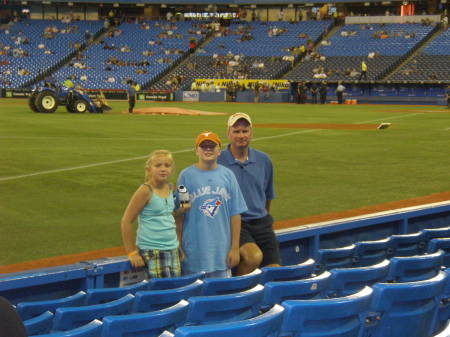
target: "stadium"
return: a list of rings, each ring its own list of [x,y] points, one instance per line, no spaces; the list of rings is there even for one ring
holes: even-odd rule
[[[450,42],[447,1],[240,1],[30,1],[1,0],[0,13],[0,233],[2,247],[0,257],[0,336],[112,336],[381,336],[450,336],[449,285],[450,228],[449,129]],[[195,162],[194,141],[199,132],[212,129],[226,143],[228,116],[243,111],[254,121],[252,146],[269,154],[274,164],[276,197],[273,204],[274,227],[280,246],[282,267],[261,266],[249,274],[227,278],[205,278],[203,273],[148,280],[143,269],[132,269],[120,235],[120,220],[132,193],[144,178],[144,163],[154,149],[170,149],[176,162],[173,183],[183,169]],[[129,113],[130,87],[137,97],[133,113]],[[9,330],[15,322],[19,330]]]

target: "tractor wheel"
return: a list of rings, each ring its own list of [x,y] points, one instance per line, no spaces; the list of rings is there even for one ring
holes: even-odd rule
[[[83,99],[79,99],[74,102],[73,107],[74,112],[79,113],[85,113],[87,110],[88,112],[88,103],[87,101]]]
[[[47,113],[53,113],[58,107],[58,102],[56,94],[54,92],[47,90],[43,91],[37,95],[35,103],[37,108],[40,112]]]
[[[38,107],[36,105],[36,101],[37,93],[33,93],[29,98],[28,100],[28,104],[30,108],[33,112],[39,112]]]

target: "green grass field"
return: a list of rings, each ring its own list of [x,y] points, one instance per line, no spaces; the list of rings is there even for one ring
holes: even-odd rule
[[[126,102],[112,102],[113,111],[105,114],[69,114],[62,107],[54,114],[35,114],[29,110],[26,101],[2,99],[0,103],[0,229],[1,246],[0,264],[4,265],[48,257],[82,252],[121,245],[119,225],[122,214],[133,192],[143,180],[146,156],[155,149],[165,148],[175,152],[177,172],[196,161],[193,146],[194,139],[199,132],[209,129],[216,132],[226,141],[226,116],[180,116],[128,115],[120,113],[127,107]],[[318,106],[285,104],[165,103],[138,102],[137,108],[147,106],[178,106],[201,110],[231,113],[243,110],[251,115],[255,124],[270,123],[319,123],[372,124],[392,122],[391,128],[384,130],[347,130],[279,128],[254,128],[254,147],[269,153],[274,161],[277,197],[273,204],[273,214],[276,220],[283,220],[335,211],[351,209],[386,202],[450,191],[450,113],[441,112],[446,108],[437,106],[335,105]]]

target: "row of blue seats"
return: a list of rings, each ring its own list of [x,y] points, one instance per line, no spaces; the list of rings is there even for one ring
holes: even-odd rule
[[[208,55],[213,55],[214,53],[225,54],[230,51],[234,54],[243,54],[247,56],[277,56],[290,55],[290,52],[282,50],[291,47],[298,47],[302,44],[307,44],[307,39],[298,37],[299,33],[307,34],[309,39],[316,40],[331,25],[331,21],[309,21],[292,24],[273,24],[278,28],[284,28],[288,31],[278,36],[268,37],[268,31],[272,25],[236,24],[231,25],[230,30],[237,31],[239,26],[246,28],[253,27],[250,31],[253,39],[242,42],[236,41],[241,38],[241,34],[233,34],[225,36],[216,37],[204,47]],[[219,48],[222,44],[223,48]]]
[[[445,251],[443,259],[443,265],[450,267],[450,227],[444,227],[440,228],[424,229],[417,233],[394,235],[383,239],[372,241],[360,241],[345,247],[335,248],[319,249],[317,253],[316,259],[322,269],[326,269],[372,265],[380,262],[387,258],[394,256],[409,256],[420,255],[426,253],[434,253],[441,249]]]
[[[275,304],[264,313],[259,305],[264,296],[264,286],[258,285],[247,291],[232,294],[211,296],[194,296],[185,301],[178,302],[174,306],[152,312],[128,314],[124,312],[113,312],[98,316],[103,321],[93,320],[93,316],[78,311],[78,323],[85,324],[74,329],[38,336],[43,337],[69,336],[114,337],[137,336],[160,336],[161,332],[168,329],[173,332],[164,332],[161,336],[270,336],[349,337],[353,336],[392,337],[402,336],[417,337],[429,337],[435,335],[444,329],[449,316],[449,306],[447,300],[449,296],[449,271],[438,272],[435,277],[421,281],[400,283],[378,283],[347,296],[332,298],[285,299],[280,305]],[[74,313],[75,308],[61,308],[56,310],[55,321],[61,312]],[[114,302],[132,303],[134,296],[130,294]],[[319,287],[317,282],[309,284],[310,292]],[[50,321],[53,315],[49,311],[41,315]],[[197,280],[197,285],[203,281]]]
[[[320,46],[319,53],[328,56],[348,56],[357,55],[366,56],[371,52],[376,52],[381,55],[394,55],[399,56],[404,54],[410,50],[422,40],[432,31],[433,26],[424,26],[417,24],[396,24],[372,25],[373,30],[364,29],[359,25],[353,24],[349,24],[340,28],[330,39],[331,46]],[[378,31],[383,31],[389,34],[390,38],[384,39],[374,38],[372,35]],[[341,33],[355,31],[356,36],[342,36]],[[404,33],[414,33],[414,36],[408,39],[404,39]]]
[[[425,47],[423,51],[425,54],[432,55],[449,55],[450,53],[450,46],[448,42],[450,38],[450,28],[447,28],[447,30],[443,32],[443,33],[439,35]]]
[[[348,296],[361,290],[366,286],[382,282],[408,282],[424,280],[438,276],[441,266],[443,251],[437,253],[423,256],[393,258],[372,266],[353,268],[339,268],[314,276],[314,260],[309,260],[302,264],[278,268],[268,268],[265,273],[258,270],[251,274],[234,278],[197,280],[190,284],[184,285],[202,275],[196,275],[171,279],[144,281],[135,285],[121,288],[90,289],[62,299],[32,302],[22,302],[17,305],[17,310],[31,333],[43,329],[66,330],[96,318],[101,318],[105,315],[155,311],[168,307],[183,299],[195,298],[201,295],[209,300],[208,307],[220,306],[224,304],[223,294],[231,295],[231,302],[239,306],[240,310],[247,313],[269,308],[288,299],[310,299]],[[150,288],[165,288],[180,285],[181,287],[162,290],[144,290]],[[55,312],[55,317],[49,315],[46,311]],[[260,294],[256,298],[255,291]],[[232,319],[236,319],[236,311]],[[223,320],[225,314],[220,313]],[[259,285],[265,281],[264,286]],[[217,302],[211,300],[215,298]]]

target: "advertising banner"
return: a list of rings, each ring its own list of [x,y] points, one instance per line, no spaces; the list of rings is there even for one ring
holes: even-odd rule
[[[198,102],[199,100],[199,92],[197,91],[183,91],[183,101],[194,102]]]

